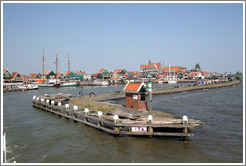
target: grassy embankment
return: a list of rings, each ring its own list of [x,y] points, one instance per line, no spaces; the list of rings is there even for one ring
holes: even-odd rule
[[[94,97],[91,99],[87,96],[85,96],[81,99],[77,98],[72,100],[70,103],[74,105],[80,106],[84,108],[88,108],[93,110],[108,111],[113,111],[118,109],[122,109],[123,106],[116,104],[101,102],[97,102],[101,100],[101,101],[109,99],[113,97],[117,98],[117,97],[121,98],[122,97],[123,98],[125,93],[118,93],[114,94],[110,93],[112,94],[103,94],[96,96],[98,97]],[[240,80],[236,79],[234,81],[230,81],[222,83],[216,84],[201,85],[191,86],[187,86],[178,88],[174,88],[158,89],[153,91],[153,95],[164,94],[178,93],[186,91],[198,90],[205,89],[216,88],[230,86],[241,83],[240,82]],[[97,101],[94,100],[96,99]]]

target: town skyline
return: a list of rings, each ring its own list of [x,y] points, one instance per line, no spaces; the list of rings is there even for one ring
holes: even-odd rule
[[[140,71],[140,64],[147,64],[149,60],[154,63],[160,63],[165,66],[185,66],[189,69],[194,68],[196,63],[200,64],[202,70],[209,72],[227,73],[243,72],[243,4],[237,3],[186,3],[182,4],[162,3],[155,4],[150,3],[146,4],[138,3],[134,4],[130,3],[119,4],[115,3],[103,4],[91,4],[79,3],[73,4],[67,3],[63,4],[59,3],[41,3],[37,4],[23,3],[3,3],[3,68],[6,68],[13,72],[16,71],[25,74],[34,73],[42,73],[42,64],[43,48],[44,46],[45,64],[45,71],[55,71],[55,66],[56,46],[59,59],[58,64],[58,72],[67,72],[67,54],[69,54],[71,71],[84,71],[91,74],[96,73],[102,68],[106,68],[110,71],[123,68],[129,71]]]

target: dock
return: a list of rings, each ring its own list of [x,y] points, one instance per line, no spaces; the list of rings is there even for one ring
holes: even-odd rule
[[[186,116],[180,117],[166,113],[152,110],[151,115],[148,111],[144,111],[128,109],[120,105],[116,104],[100,102],[91,101],[91,102],[79,99],[70,94],[65,94],[61,93],[59,94],[39,96],[33,96],[33,106],[42,110],[70,119],[74,121],[79,122],[94,128],[108,133],[117,136],[125,135],[126,136],[142,136],[151,138],[154,137],[163,137],[167,136],[176,137],[182,137],[184,141],[188,141],[188,137],[195,135],[190,131],[201,125],[205,124],[199,120],[190,119]],[[76,103],[76,105],[71,103]]]

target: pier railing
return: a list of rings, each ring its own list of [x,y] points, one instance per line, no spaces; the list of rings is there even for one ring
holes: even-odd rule
[[[94,110],[88,110],[90,109],[68,104],[61,104],[61,102],[52,101],[46,98],[46,99],[34,96],[33,99],[33,106],[40,109],[47,111],[72,120],[79,122],[114,135],[124,135],[147,136],[151,137],[154,136],[176,136],[183,137],[186,142],[189,136],[194,136],[194,133],[190,133],[189,131],[194,128],[200,124],[188,122],[188,118],[179,119],[174,122],[165,123],[165,120],[160,122],[155,123],[152,114],[145,118],[145,120],[141,119],[130,119],[126,117],[122,117],[116,114],[111,114],[111,113]]]

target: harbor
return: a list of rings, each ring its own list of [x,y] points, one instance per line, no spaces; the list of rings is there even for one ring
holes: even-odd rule
[[[51,2],[41,1],[37,3],[22,2],[14,3],[2,1],[2,25],[1,78],[1,115],[2,123],[1,164],[6,165],[45,165],[49,164],[60,165],[198,165],[226,165],[230,164],[245,165],[245,62],[245,38],[243,38],[245,25],[245,2],[220,2],[212,3],[205,1],[201,3],[178,2],[125,2],[117,1],[111,2]]]
[[[195,136],[189,136],[189,142],[184,144],[182,136],[174,137],[166,136],[161,138],[153,136],[153,139],[145,139],[150,136],[123,136],[115,137],[111,134],[83,124],[82,122],[76,123],[76,121],[53,114],[32,106],[33,104],[33,96],[44,96],[47,94],[72,93],[77,98],[77,94],[80,89],[79,87],[58,88],[45,88],[35,91],[4,93],[3,104],[4,130],[7,134],[7,162],[15,162],[19,163],[26,162],[60,162],[79,163],[83,162],[88,163],[99,162],[127,162],[170,162],[175,160],[177,162],[237,162],[241,161],[242,144],[240,143],[242,139],[242,111],[242,102],[241,98],[243,85],[238,85],[211,89],[190,91],[165,95],[153,95],[153,110],[156,110],[181,117],[186,114],[189,119],[198,119],[207,124],[200,126],[191,132]],[[88,94],[92,91],[99,92],[98,96],[91,99],[95,100],[102,95],[112,94],[116,91],[122,90],[124,86],[118,85],[105,87],[95,86],[88,86],[83,88],[84,97],[89,99]],[[112,103],[125,103],[122,99],[109,102]],[[229,143],[234,145],[229,151],[225,150]],[[185,154],[185,157],[177,159],[173,156]],[[141,158],[143,155],[147,157],[150,152],[152,157]],[[93,118],[98,118],[96,111]],[[96,154],[98,157],[96,161],[93,158]],[[13,100],[16,101],[16,105],[11,104]],[[33,152],[33,148],[40,149]],[[154,83],[153,88],[159,85]],[[72,104],[69,109],[73,110]]]

